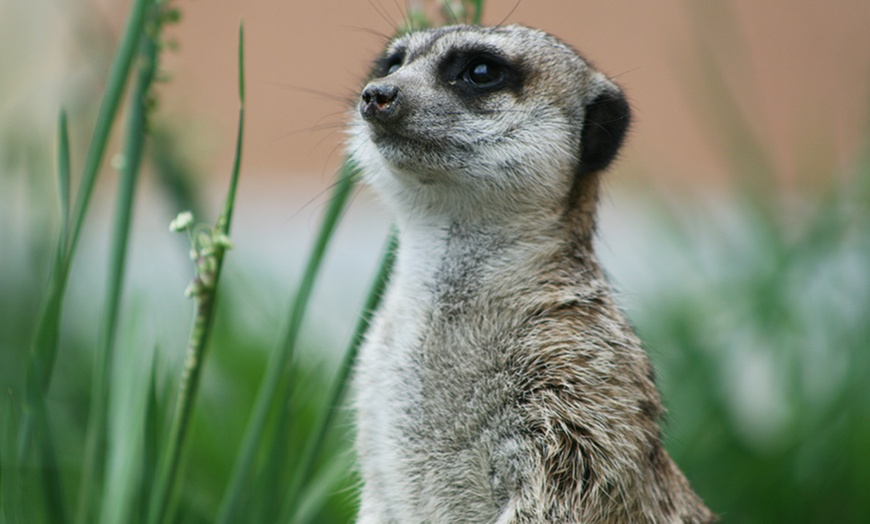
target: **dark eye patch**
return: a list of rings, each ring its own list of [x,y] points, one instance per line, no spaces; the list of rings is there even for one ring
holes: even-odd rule
[[[507,89],[519,94],[524,76],[521,65],[511,61],[496,50],[486,47],[475,47],[466,49],[457,49],[447,54],[439,65],[439,73],[443,82],[451,86],[461,95],[465,97],[475,98],[487,94]]]
[[[402,66],[405,59],[406,51],[405,49],[397,49],[380,57],[375,61],[375,65],[373,70],[372,77],[377,78],[384,77],[395,72]]]

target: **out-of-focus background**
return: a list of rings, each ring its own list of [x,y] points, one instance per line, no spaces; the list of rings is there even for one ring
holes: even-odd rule
[[[636,118],[622,156],[606,178],[598,250],[653,357],[669,413],[665,431],[668,447],[699,492],[726,522],[861,522],[870,512],[870,163],[870,3],[863,0],[805,1],[660,1],[492,0],[485,2],[484,23],[524,23],[558,35],[620,83],[631,100]],[[179,514],[192,522],[211,522],[269,353],[275,345],[342,156],[343,126],[373,57],[416,2],[370,1],[174,1],[182,20],[168,28],[153,116],[143,178],[137,199],[119,346],[134,354],[154,350],[165,383],[178,380],[192,308],[182,294],[191,274],[185,244],[167,230],[170,219],[187,207],[209,222],[216,216],[232,164],[237,116],[236,55],[238,23],[245,19],[247,67],[247,131],[242,174],[218,320],[193,429]],[[60,108],[69,112],[73,174],[79,173],[129,2],[102,0],[0,0],[0,385],[9,400],[19,396],[57,233],[56,124]],[[286,453],[295,454],[315,408],[304,399],[320,399],[351,332],[389,227],[389,217],[367,189],[359,189],[330,249],[302,334],[297,394],[300,425],[287,436]],[[98,340],[116,173],[109,162],[104,168],[71,275],[62,324],[59,358],[48,401],[63,441],[58,456],[74,488],[88,407],[90,353]],[[334,461],[325,460],[315,492],[330,503],[300,512],[311,522],[343,521],[353,514],[353,476],[346,446],[351,427],[345,423],[331,436]],[[109,144],[109,156],[121,147],[118,138]]]

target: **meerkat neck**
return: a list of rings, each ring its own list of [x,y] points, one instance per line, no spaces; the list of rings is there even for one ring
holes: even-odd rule
[[[440,300],[434,290],[457,289],[472,290],[495,301],[498,297],[512,297],[519,293],[532,298],[530,286],[553,266],[561,264],[564,257],[570,257],[575,266],[579,259],[585,268],[566,278],[570,280],[582,279],[584,275],[598,274],[598,265],[591,249],[574,234],[563,218],[554,214],[529,217],[522,222],[496,222],[485,220],[466,222],[454,220],[408,220],[399,225],[399,250],[393,284],[396,293],[408,297],[416,297],[417,301]],[[487,307],[495,307],[495,302],[490,302]]]
[[[461,257],[465,254],[473,254],[481,258],[487,258],[486,253],[480,251],[486,247],[498,251],[521,245],[530,249],[534,246],[540,249],[569,233],[563,230],[570,225],[557,213],[542,211],[534,214],[526,214],[507,220],[502,217],[496,217],[479,214],[471,217],[448,214],[408,217],[399,220],[399,240],[408,257],[433,259],[439,254]]]

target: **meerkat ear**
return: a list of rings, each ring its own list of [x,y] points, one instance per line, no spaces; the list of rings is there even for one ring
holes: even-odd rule
[[[611,84],[587,105],[585,118],[581,134],[581,152],[579,170],[580,175],[602,171],[607,168],[616,155],[623,141],[631,119],[629,106],[622,92],[616,86]]]

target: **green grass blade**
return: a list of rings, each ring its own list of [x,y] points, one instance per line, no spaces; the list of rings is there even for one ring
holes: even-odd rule
[[[161,454],[155,474],[155,481],[150,500],[147,520],[148,524],[156,524],[170,521],[173,492],[178,480],[181,459],[196,398],[207,345],[214,317],[217,290],[226,246],[217,242],[214,246],[215,266],[211,284],[202,284],[195,294],[196,305],[193,325],[188,345],[187,359],[178,394],[172,423],[166,445]],[[229,233],[240,169],[244,129],[244,92],[242,79],[244,75],[243,26],[240,25],[239,39],[240,111],[235,156],[229,189],[223,210],[215,228],[218,233],[225,236]]]
[[[292,361],[296,342],[312,291],[322,263],[324,255],[354,186],[356,177],[356,167],[347,161],[343,166],[304,271],[302,280],[294,298],[284,339],[282,343],[270,356],[265,375],[258,392],[241,447],[234,464],[230,479],[219,510],[216,522],[227,524],[238,521],[237,513],[250,476],[256,454],[261,445],[270,409],[276,393],[281,389],[288,367]]]
[[[72,219],[72,227],[66,253],[67,263],[74,252],[80,235],[89,204],[104,156],[109,137],[137,48],[143,31],[149,8],[153,0],[135,0],[130,16],[127,21],[119,46],[110,68],[108,85],[100,106],[96,124],[85,161],[83,174],[77,194]]]
[[[107,423],[113,358],[124,278],[135,195],[146,136],[148,112],[148,98],[155,72],[158,52],[159,24],[159,7],[150,11],[149,18],[154,31],[143,32],[140,44],[138,74],[131,98],[126,137],[123,152],[109,263],[109,273],[104,304],[102,332],[95,357],[90,407],[83,468],[80,482],[76,522],[82,524],[93,522],[92,509],[97,500],[101,500],[98,472],[104,470],[104,459],[107,442]],[[103,498],[104,505],[110,499]]]
[[[25,499],[24,492],[25,483],[21,461],[21,457],[17,453],[15,436],[18,430],[19,416],[17,412],[18,404],[14,399],[11,392],[7,392],[7,397],[5,401],[5,414],[3,414],[0,445],[0,521],[9,524],[15,524],[24,523],[22,504]]]
[[[324,509],[323,502],[329,495],[334,494],[335,488],[334,479],[341,478],[354,468],[354,458],[347,453],[336,457],[328,464],[324,466],[323,471],[309,479],[306,479],[306,486],[305,495],[301,498],[293,509],[294,513],[291,521],[295,524],[308,524]]]
[[[28,395],[27,403],[32,405],[36,401],[41,402],[47,388],[56,350],[63,293],[65,286],[68,266],[64,260],[64,252],[69,226],[68,206],[70,171],[70,156],[67,119],[65,112],[61,111],[58,124],[58,179],[60,196],[61,218],[60,232],[50,276],[49,293],[44,302],[36,332],[28,366],[29,382],[28,389],[35,393],[38,388],[38,398]],[[23,432],[29,436],[31,418],[27,414],[23,427]],[[25,444],[29,443],[29,437]]]
[[[69,514],[59,467],[58,468],[56,447],[46,409],[44,393],[38,386],[32,375],[28,379],[28,394],[29,404],[25,413],[24,423],[19,434],[19,449],[18,453],[22,460],[26,460],[30,457],[31,445],[31,437],[35,442],[39,455],[36,462],[45,499],[42,504],[44,510],[47,514],[50,522],[60,524],[64,524],[69,521]],[[38,364],[33,369],[38,373]]]
[[[136,514],[137,493],[142,487],[141,481],[144,467],[141,458],[145,453],[146,426],[148,422],[148,404],[150,400],[150,386],[153,382],[152,377],[154,353],[136,345],[143,327],[136,320],[132,320],[132,326],[122,332],[122,345],[130,350],[123,359],[118,359],[112,370],[116,379],[112,381],[107,424],[106,461],[99,521],[104,524],[132,523]],[[137,307],[130,313],[131,320],[144,318],[142,307]]]
[[[239,87],[239,97],[240,105],[236,145],[230,185],[224,208],[217,225],[217,229],[225,235],[229,235],[231,222],[239,176],[241,163],[244,131],[245,111],[245,83],[244,60],[244,26],[242,21],[239,27],[238,61],[239,67],[238,81]]]
[[[239,94],[239,99],[242,106],[244,108],[245,100],[245,85],[244,62],[244,23],[242,20],[239,27],[238,61],[240,69],[238,78]]]
[[[63,292],[66,282],[68,265],[64,262],[64,250],[69,227],[68,202],[70,171],[70,157],[67,118],[62,110],[58,123],[58,173],[61,213],[61,226],[50,276],[49,292],[43,305],[28,363],[23,419],[19,429],[19,457],[24,460],[29,457],[33,444],[37,445],[40,456],[37,461],[46,500],[41,504],[52,518],[58,522],[66,522],[67,513],[61,478],[57,466],[56,455],[45,405],[45,396],[56,353]]]
[[[471,0],[470,2],[474,9],[472,17],[472,24],[477,25],[482,24],[483,10],[483,0]]]
[[[151,361],[145,416],[144,436],[140,464],[141,475],[139,479],[139,489],[137,495],[135,514],[138,518],[133,522],[142,522],[147,514],[148,504],[148,488],[153,485],[156,473],[156,465],[161,442],[160,438],[162,434],[161,419],[160,415],[163,411],[158,398],[158,388],[157,384],[159,347],[155,347],[152,353],[155,357]]]
[[[397,241],[396,231],[392,231],[383,252],[379,268],[369,290],[362,312],[335,378],[329,400],[314,431],[307,440],[305,448],[301,455],[301,462],[294,472],[286,495],[279,522],[296,522],[295,512],[305,481],[311,477],[313,467],[320,453],[348,385],[351,369],[372,317],[380,302],[395,260]]]
[[[60,238],[59,242],[61,246],[65,246],[68,240],[69,226],[70,182],[70,151],[67,116],[66,112],[62,110],[59,117],[58,132],[58,141],[59,145],[58,154],[58,172],[59,186],[61,226]],[[62,254],[64,249],[59,249],[58,253]]]

